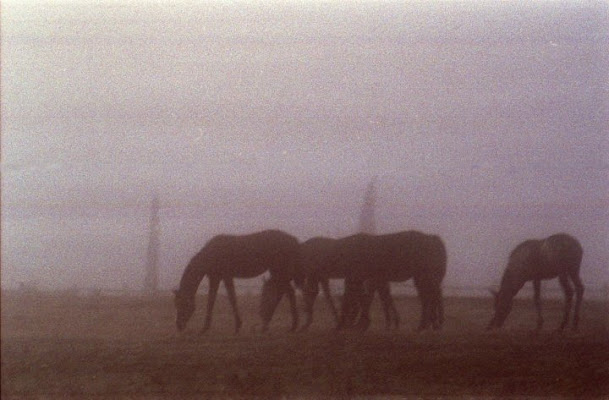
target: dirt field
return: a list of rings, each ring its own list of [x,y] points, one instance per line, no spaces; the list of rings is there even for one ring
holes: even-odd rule
[[[589,302],[584,303],[580,332],[560,334],[552,333],[561,316],[562,303],[546,300],[544,304],[545,328],[539,335],[532,334],[535,318],[531,301],[517,301],[503,331],[488,333],[483,330],[491,315],[491,299],[446,298],[446,323],[442,332],[414,333],[418,321],[419,305],[416,299],[402,298],[397,300],[402,322],[399,331],[385,331],[377,299],[373,305],[374,319],[369,332],[335,333],[324,299],[318,299],[314,323],[308,332],[289,333],[289,312],[286,299],[282,302],[267,334],[261,333],[257,297],[240,296],[239,303],[244,323],[241,334],[233,334],[233,320],[226,298],[218,298],[212,331],[203,336],[196,334],[202,323],[205,297],[198,298],[198,309],[185,334],[179,336],[175,333],[173,304],[169,294],[154,299],[99,296],[86,298],[67,295],[21,295],[2,293],[2,398],[126,398],[277,397],[364,396],[474,397],[535,396],[609,397],[609,358],[608,311],[605,304]]]

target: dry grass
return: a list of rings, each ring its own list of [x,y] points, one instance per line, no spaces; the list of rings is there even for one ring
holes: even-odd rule
[[[43,295],[25,296],[2,294],[2,398],[70,397],[137,398],[288,396],[306,397],[363,395],[432,396],[550,396],[609,397],[609,337],[607,333],[607,309],[604,304],[591,302],[584,303],[581,332],[558,334],[551,332],[561,317],[562,303],[548,301],[544,303],[545,330],[536,336],[531,332],[535,319],[531,301],[518,301],[503,331],[488,333],[483,330],[492,310],[490,299],[446,299],[446,325],[442,332],[414,333],[420,308],[416,299],[404,298],[397,300],[403,326],[397,331],[385,331],[379,305],[375,300],[371,330],[363,334],[354,332],[336,333],[323,299],[318,299],[314,324],[308,332],[288,333],[290,318],[286,299],[282,302],[267,334],[260,333],[257,297],[242,296],[238,300],[245,326],[240,334],[233,334],[233,320],[226,298],[219,298],[212,330],[202,337],[196,334],[203,320],[204,298],[198,299],[199,309],[185,334],[175,334],[173,305],[170,296],[153,299],[106,297],[85,298]]]

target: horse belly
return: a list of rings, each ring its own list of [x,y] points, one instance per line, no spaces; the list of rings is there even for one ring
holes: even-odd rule
[[[216,263],[210,274],[214,272],[220,276],[244,279],[257,277],[269,269],[269,265],[262,260],[256,257],[247,256],[237,253],[223,258],[221,262]]]
[[[543,262],[538,265],[536,276],[537,279],[545,280],[554,278],[560,275],[561,271],[558,265],[551,263]]]

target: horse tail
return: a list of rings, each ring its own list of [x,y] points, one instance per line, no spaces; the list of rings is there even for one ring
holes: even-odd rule
[[[447,253],[445,245],[439,236],[431,236],[428,243],[427,250],[429,253],[429,258],[426,272],[429,276],[429,280],[436,286],[438,286],[438,295],[442,296],[440,287],[446,274],[447,264]]]
[[[437,278],[440,282],[443,280],[446,273],[448,257],[446,247],[442,239],[438,236],[434,236],[435,248],[437,252]]]
[[[430,239],[430,250],[432,255],[432,259],[430,267],[431,276],[431,287],[432,297],[431,301],[433,305],[433,323],[434,327],[439,329],[442,325],[444,320],[444,311],[443,298],[442,283],[446,273],[448,257],[446,247],[439,236],[432,236]]]
[[[437,289],[436,312],[436,316],[437,320],[438,328],[442,327],[442,326],[444,322],[444,312],[443,297],[442,288],[440,285]]]

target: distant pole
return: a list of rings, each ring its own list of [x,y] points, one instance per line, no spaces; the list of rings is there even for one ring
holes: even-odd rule
[[[604,295],[605,311],[606,315],[605,322],[605,334],[609,333],[608,331],[609,327],[609,283],[605,283],[604,287]]]
[[[149,239],[147,251],[146,272],[144,286],[146,292],[153,294],[158,291],[158,276],[159,272],[158,263],[159,246],[160,242],[159,237],[160,230],[159,225],[159,217],[158,215],[160,206],[159,197],[155,194],[152,200],[149,222]]]
[[[361,210],[359,222],[359,232],[364,233],[372,234],[376,234],[375,208],[376,206],[376,175],[369,183],[367,187],[364,195],[364,199],[363,204]]]

